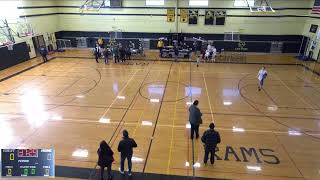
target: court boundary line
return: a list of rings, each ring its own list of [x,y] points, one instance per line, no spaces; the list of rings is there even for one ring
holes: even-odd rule
[[[268,63],[250,62],[245,62],[247,63],[241,62],[226,62],[220,61],[222,62],[217,61],[215,62],[206,62],[202,64],[213,64],[217,63],[230,64],[257,64],[274,65],[298,65],[300,64],[286,63]],[[178,61],[175,61],[175,59],[156,59],[152,58],[148,59],[142,59],[136,58],[138,59],[132,59],[127,61],[160,61],[167,62],[196,62],[196,60],[189,59],[185,58],[181,58],[183,59],[182,61],[180,57],[180,61],[178,58]],[[77,58],[90,59],[90,60],[95,58],[94,57],[90,57],[72,56],[57,56],[54,58],[62,58],[60,59],[66,58],[73,59]]]
[[[172,150],[174,138],[174,129],[177,113],[177,101],[175,102],[174,111],[174,116],[172,122],[173,127],[171,129],[171,136],[169,150],[169,155],[168,160],[166,173],[169,174],[170,172],[170,168],[172,156]],[[180,67],[178,67],[179,71],[178,72],[178,83],[177,83],[178,85],[176,91],[176,99],[178,98],[180,85],[180,77],[181,79]]]
[[[207,94],[208,102],[210,109],[211,118],[213,123],[214,123],[214,116],[212,115],[214,115],[211,105],[209,94],[206,81],[205,77],[204,72],[202,73],[204,81]]]

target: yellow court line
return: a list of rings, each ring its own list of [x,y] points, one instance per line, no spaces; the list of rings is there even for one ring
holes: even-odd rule
[[[120,91],[117,95],[116,97],[112,102],[105,112],[103,114],[101,117],[101,118],[105,116],[109,111],[112,106],[116,101],[117,100],[117,96],[118,96],[123,92],[121,91],[125,91],[124,90],[128,85],[133,78],[139,70],[137,70],[131,77],[127,82],[126,84]]]
[[[132,138],[133,136],[134,138],[138,127],[141,123],[142,116],[144,115],[145,108],[148,103],[145,103],[142,111],[139,117],[139,119],[137,123],[134,124],[136,124],[133,134]]]
[[[174,138],[174,129],[176,117],[176,113],[177,101],[175,103],[174,112],[174,116],[172,125],[171,140],[169,150],[169,156],[167,168],[167,174],[171,173],[170,172],[170,167],[172,155],[173,140]],[[179,68],[178,77],[178,83],[177,90],[176,99],[178,99],[180,85],[179,81],[180,83],[180,66],[177,68]]]
[[[208,90],[206,80],[204,74],[204,72],[202,73],[204,81],[207,94],[209,106],[210,107],[211,119],[213,123],[214,121],[214,119],[213,112],[211,104]]]

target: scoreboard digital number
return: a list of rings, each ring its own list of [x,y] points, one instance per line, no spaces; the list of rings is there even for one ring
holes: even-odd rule
[[[54,155],[54,149],[1,149],[1,176],[4,177],[54,177],[55,172]]]

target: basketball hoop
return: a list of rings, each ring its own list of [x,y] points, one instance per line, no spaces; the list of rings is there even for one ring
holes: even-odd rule
[[[7,47],[9,51],[12,51],[13,49],[14,43],[13,43],[9,41],[5,43],[2,44]]]
[[[257,10],[259,12],[266,12],[267,11],[265,6],[260,6],[262,7],[258,7]]]

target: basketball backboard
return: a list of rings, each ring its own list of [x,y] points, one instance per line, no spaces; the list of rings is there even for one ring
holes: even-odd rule
[[[110,6],[110,0],[85,0],[85,1],[80,8],[79,7],[80,12],[84,13],[87,12],[99,12],[101,8]]]
[[[252,3],[248,3],[248,4],[250,8],[250,12],[253,13],[265,14],[266,13],[273,13],[275,12],[272,7],[270,3],[266,0],[255,0],[253,4]]]

